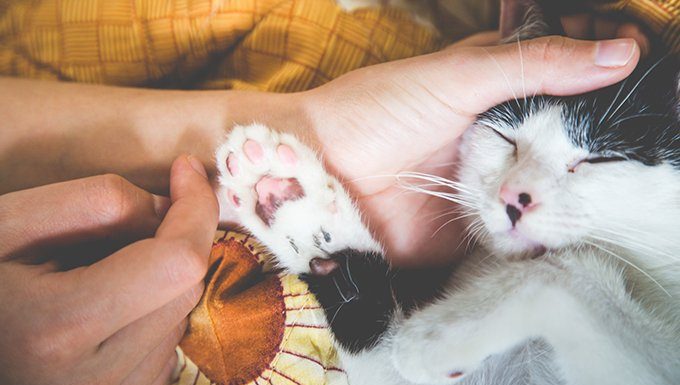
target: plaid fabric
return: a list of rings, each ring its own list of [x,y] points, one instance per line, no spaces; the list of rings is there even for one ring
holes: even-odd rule
[[[680,55],[680,0],[590,0],[589,3],[595,10],[606,13],[613,12],[622,12],[632,17],[641,21],[655,34],[660,37],[670,52],[676,55]]]
[[[55,0],[30,1],[10,0],[0,4],[4,12],[0,18],[0,74],[25,77],[120,85],[187,88],[252,89],[280,92],[291,92],[312,88],[359,67],[431,52],[440,47],[441,42],[433,31],[412,21],[408,13],[394,8],[372,8],[345,13],[331,0]]]

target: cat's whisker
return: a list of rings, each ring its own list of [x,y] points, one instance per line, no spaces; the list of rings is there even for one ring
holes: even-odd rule
[[[333,282],[338,291],[339,295],[342,297],[345,302],[349,302],[349,301],[342,292],[342,291],[340,288],[338,283],[337,282],[336,277],[333,277]]]
[[[408,189],[413,192],[420,193],[444,199],[460,205],[474,209],[478,208],[477,207],[476,202],[471,202],[463,198],[458,195],[454,195],[445,193],[441,193],[425,189],[422,189],[417,186],[404,186]]]
[[[430,222],[446,216],[454,214],[459,213],[462,211],[462,207],[458,206],[456,206],[452,208],[448,207],[431,213],[425,214],[424,213],[423,218],[430,218]]]
[[[608,115],[611,109],[618,100],[619,97],[623,91],[624,88],[629,78],[625,78],[621,83],[612,101],[608,107],[605,111],[597,125],[597,127],[601,126],[605,120],[606,121],[608,119]]]
[[[363,181],[367,180],[380,179],[384,179],[388,178],[393,179],[398,179],[399,175],[400,174],[376,174],[372,175],[369,175],[361,177],[354,178],[346,181],[349,183],[354,183]]]
[[[634,92],[652,71],[662,62],[667,58],[667,54],[661,58],[646,71],[635,84],[621,102],[611,114],[612,118],[621,107],[631,96]],[[607,117],[606,113],[603,118]]]
[[[460,210],[459,209],[455,209],[443,214],[441,214],[431,220],[431,222],[446,216],[448,215],[452,215],[460,212]],[[458,220],[466,218],[473,216],[478,214],[471,212],[467,213],[463,213],[452,219],[454,220]]]
[[[643,252],[665,257],[675,261],[680,261],[679,258],[669,253],[647,244],[645,244],[631,238],[624,234],[616,234],[617,239],[608,238],[603,236],[591,235],[590,237],[594,239],[609,243],[618,247],[634,251]]]
[[[335,312],[333,316],[328,324],[330,325],[328,326],[332,326],[335,319],[339,313],[341,309],[344,305],[348,303],[349,302],[342,302],[339,306],[337,310]]]
[[[418,172],[402,172],[398,174],[398,179],[404,178],[408,178],[419,179],[429,181],[435,183],[439,185],[446,186],[456,190],[472,192],[480,192],[479,190],[463,184],[463,183],[435,175]]]
[[[525,110],[526,109],[527,95],[526,91],[525,78],[525,73],[523,57],[522,48],[519,34],[517,34],[517,43],[519,55],[521,72],[521,78],[523,95],[524,99],[523,98]]]
[[[676,261],[680,261],[680,258],[677,257],[666,251],[660,249],[648,243],[641,242],[641,239],[654,239],[654,234],[625,226],[626,225],[618,224],[626,230],[626,232],[616,231],[610,228],[594,229],[591,230],[596,233],[605,233],[616,238],[608,238],[605,234],[597,235],[591,235],[592,238],[599,237],[603,240],[621,247],[634,250],[650,252]],[[630,232],[634,232],[641,236],[635,237],[628,234]]]
[[[351,274],[349,263],[349,257],[347,260],[346,268],[349,282],[352,283],[352,284],[356,290],[357,296],[360,292],[359,287],[358,287]]]
[[[606,248],[588,240],[584,240],[583,242],[604,252],[609,255],[614,257],[624,263],[630,266],[641,273],[661,289],[664,293],[670,297],[672,297],[670,293],[655,279],[651,275],[635,264],[623,257]]]
[[[476,238],[484,229],[484,223],[478,218],[477,218],[471,222],[464,231],[466,234],[460,242],[458,247],[463,244],[466,244],[465,249],[466,252],[470,250],[470,249],[474,244],[477,240]]]
[[[497,60],[485,47],[481,47],[484,51],[494,63],[500,72],[503,77],[506,84],[510,91],[517,106],[517,107],[521,109],[521,106],[518,99],[513,87],[511,85],[508,77],[506,72],[505,72],[500,64]]]
[[[467,216],[470,216],[468,215],[464,215],[462,216],[455,217],[453,218],[448,220],[437,228],[433,233],[430,238],[434,238],[438,233],[440,231],[449,224]]]
[[[452,189],[460,191],[460,193],[452,193],[441,191],[435,191],[424,188],[433,186],[432,184],[419,184],[407,183],[403,182],[401,186],[409,190],[414,191],[425,193],[429,195],[436,195],[445,199],[450,198],[461,200],[466,200],[472,203],[473,193],[468,191],[464,191],[460,188],[454,187],[447,185],[440,184],[435,182],[435,186],[451,187]]]
[[[615,231],[610,228],[598,228],[590,226],[586,226],[586,229],[590,230],[589,238],[612,245],[626,250],[649,253],[652,255],[662,256],[670,259],[674,261],[680,260],[675,256],[665,251],[648,244],[641,242],[640,239],[645,239],[653,234],[651,234],[635,229],[625,230],[627,231],[636,232],[642,236],[635,238],[625,232]]]
[[[663,117],[666,115],[660,114],[636,114],[638,115],[634,115],[623,118],[611,123],[611,126],[614,127],[619,124],[626,121],[639,118],[646,117]]]
[[[413,187],[417,187],[420,189],[424,189],[430,187],[450,187],[437,183],[414,184],[408,183],[402,183],[401,186],[404,187],[408,188]],[[451,193],[443,191],[436,191],[437,192],[443,194],[448,194],[452,196],[461,197],[466,197],[470,196],[470,199],[472,194],[471,194],[467,192],[455,193]],[[430,191],[434,191],[436,190],[427,190]]]

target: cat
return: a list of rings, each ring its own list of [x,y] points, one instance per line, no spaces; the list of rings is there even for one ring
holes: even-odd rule
[[[216,154],[219,183],[229,191],[229,200],[236,207],[241,224],[268,247],[280,268],[301,276],[323,306],[350,384],[470,384],[663,385],[680,384],[680,137],[678,79],[680,66],[676,58],[664,56],[642,62],[629,78],[611,87],[572,97],[533,96],[507,102],[484,112],[462,138],[456,181],[411,174],[446,189],[468,217],[476,245],[464,261],[453,269],[413,271],[394,268],[384,259],[384,251],[361,220],[361,214],[339,181],[325,171],[316,154],[293,137],[258,124],[235,127]],[[529,38],[548,33],[551,28],[536,5],[525,0],[524,21],[532,24],[516,37]],[[416,185],[415,191],[434,193]]]

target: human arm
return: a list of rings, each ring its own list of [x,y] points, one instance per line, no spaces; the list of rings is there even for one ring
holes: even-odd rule
[[[105,173],[118,174],[144,189],[158,193],[168,193],[168,170],[173,160],[181,153],[191,153],[207,165],[209,173],[213,172],[212,157],[215,148],[225,134],[225,130],[236,123],[249,123],[255,120],[293,131],[298,135],[306,135],[310,132],[299,103],[294,96],[279,94],[242,91],[178,91],[142,89],[6,78],[0,78],[0,138],[0,194],[50,183]]]
[[[162,192],[167,183],[162,179],[172,157],[181,150],[195,154],[206,164],[211,164],[214,150],[233,123],[247,124],[255,121],[295,134],[323,154],[329,169],[344,180],[369,218],[372,230],[384,241],[389,256],[399,263],[440,263],[451,259],[453,246],[459,243],[463,229],[453,224],[434,234],[443,221],[430,219],[443,210],[451,208],[448,203],[422,195],[404,194],[392,178],[379,177],[405,171],[450,173],[451,167],[432,170],[433,165],[452,164],[456,155],[456,139],[478,114],[498,103],[518,96],[546,93],[558,95],[574,94],[602,87],[621,80],[633,70],[639,57],[639,48],[630,40],[618,40],[606,46],[599,42],[578,41],[560,37],[548,37],[505,46],[482,47],[461,43],[436,53],[359,69],[311,91],[284,95],[267,93],[223,91],[158,91],[122,89],[108,95],[110,87],[94,87],[84,103],[91,106],[92,112],[63,93],[86,94],[78,85],[53,85],[58,88],[40,95],[37,101],[16,92],[24,102],[37,104],[50,95],[62,120],[69,116],[72,125],[44,121],[34,124],[34,132],[45,125],[55,132],[68,131],[63,137],[73,150],[66,152],[47,141],[45,150],[31,153],[23,146],[9,145],[0,150],[2,159],[11,148],[13,163],[0,162],[0,177],[13,183],[38,167],[31,183],[38,184],[41,178],[66,178],[105,170],[118,173],[146,188]],[[104,102],[116,95],[121,111],[113,116],[112,102]],[[0,99],[0,113],[13,113]],[[19,127],[25,114],[14,113]],[[91,116],[90,124],[77,123],[85,116]],[[223,207],[223,218],[228,216],[228,207]],[[19,173],[24,164],[32,165]]]

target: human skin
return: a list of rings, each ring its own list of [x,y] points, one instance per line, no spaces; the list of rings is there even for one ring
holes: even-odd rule
[[[0,196],[0,323],[4,329],[0,336],[0,383],[16,385],[79,384],[167,384],[177,360],[175,349],[184,333],[187,315],[199,300],[203,290],[202,280],[207,270],[208,257],[218,217],[218,205],[202,165],[197,160],[183,156],[173,163],[170,179],[170,199],[153,195],[114,175],[93,177],[34,188]],[[96,262],[83,266],[73,259],[84,253],[98,257]],[[102,253],[102,247],[113,245],[120,250]],[[73,265],[69,270],[61,269],[64,264]]]
[[[474,120],[476,115],[503,101],[526,95],[542,94],[565,95],[585,92],[615,83],[633,71],[641,51],[632,39],[592,42],[559,37],[546,37],[508,45],[480,47],[498,36],[477,36],[436,53],[359,69],[318,88],[296,94],[280,94],[234,91],[159,91],[6,79],[1,79],[0,115],[5,116],[0,154],[0,177],[4,191],[102,173],[115,173],[152,192],[164,194],[167,189],[166,169],[178,153],[192,153],[214,173],[213,152],[232,125],[259,122],[295,135],[322,154],[328,168],[344,181],[368,219],[372,231],[383,241],[390,259],[401,265],[447,263],[463,250],[459,247],[462,231],[458,221],[436,230],[452,216],[435,217],[451,207],[448,202],[420,194],[405,193],[392,176],[404,171],[418,171],[449,177],[456,154],[456,139]],[[233,218],[228,205],[222,205],[221,219]]]
[[[151,237],[161,220],[155,213],[168,204],[116,176],[99,177],[0,196],[0,233],[6,257],[0,259],[0,302],[3,306],[0,321],[9,332],[0,337],[0,371],[11,383],[72,383],[65,377],[59,382],[58,376],[79,375],[87,383],[165,383],[175,360],[172,349],[183,332],[183,319],[198,299],[213,227],[216,208],[195,209],[209,205],[205,180],[181,179],[190,174],[186,159],[177,161],[169,178],[167,169],[179,153],[191,153],[213,173],[212,153],[232,125],[257,121],[296,135],[323,154],[327,167],[344,181],[366,213],[372,230],[383,241],[393,262],[403,264],[433,264],[452,260],[461,232],[454,224],[431,236],[439,224],[431,218],[451,206],[424,195],[404,194],[389,176],[404,171],[421,171],[448,176],[447,167],[433,167],[455,161],[456,139],[481,111],[517,95],[547,93],[558,95],[580,93],[617,82],[632,72],[641,51],[630,39],[606,44],[553,37],[533,40],[516,45],[479,47],[493,43],[498,36],[487,34],[474,37],[438,53],[358,70],[315,90],[290,95],[228,91],[157,91],[0,78],[0,132],[0,193],[5,193],[48,183],[104,173],[119,174],[148,191],[171,194],[177,214],[193,230],[170,232],[167,259],[152,258],[163,253],[150,252],[132,253],[139,243],[160,245],[163,226]],[[64,272],[57,271],[57,262],[81,257],[84,241],[100,262]],[[115,352],[131,352],[124,363],[109,360],[94,344],[115,339]],[[103,314],[119,314],[116,324],[101,332]],[[105,248],[129,247],[106,254],[97,239],[115,240]],[[198,187],[204,197],[192,205],[190,189]],[[107,273],[86,280],[83,270]],[[122,261],[141,263],[147,269],[138,271]],[[144,282],[154,289],[131,285],[125,279]],[[80,290],[87,281],[95,285],[94,290]],[[230,218],[229,206],[223,206],[222,218]],[[59,245],[59,256],[44,254]],[[125,286],[126,299],[117,296]],[[173,276],[177,281],[158,281]]]

